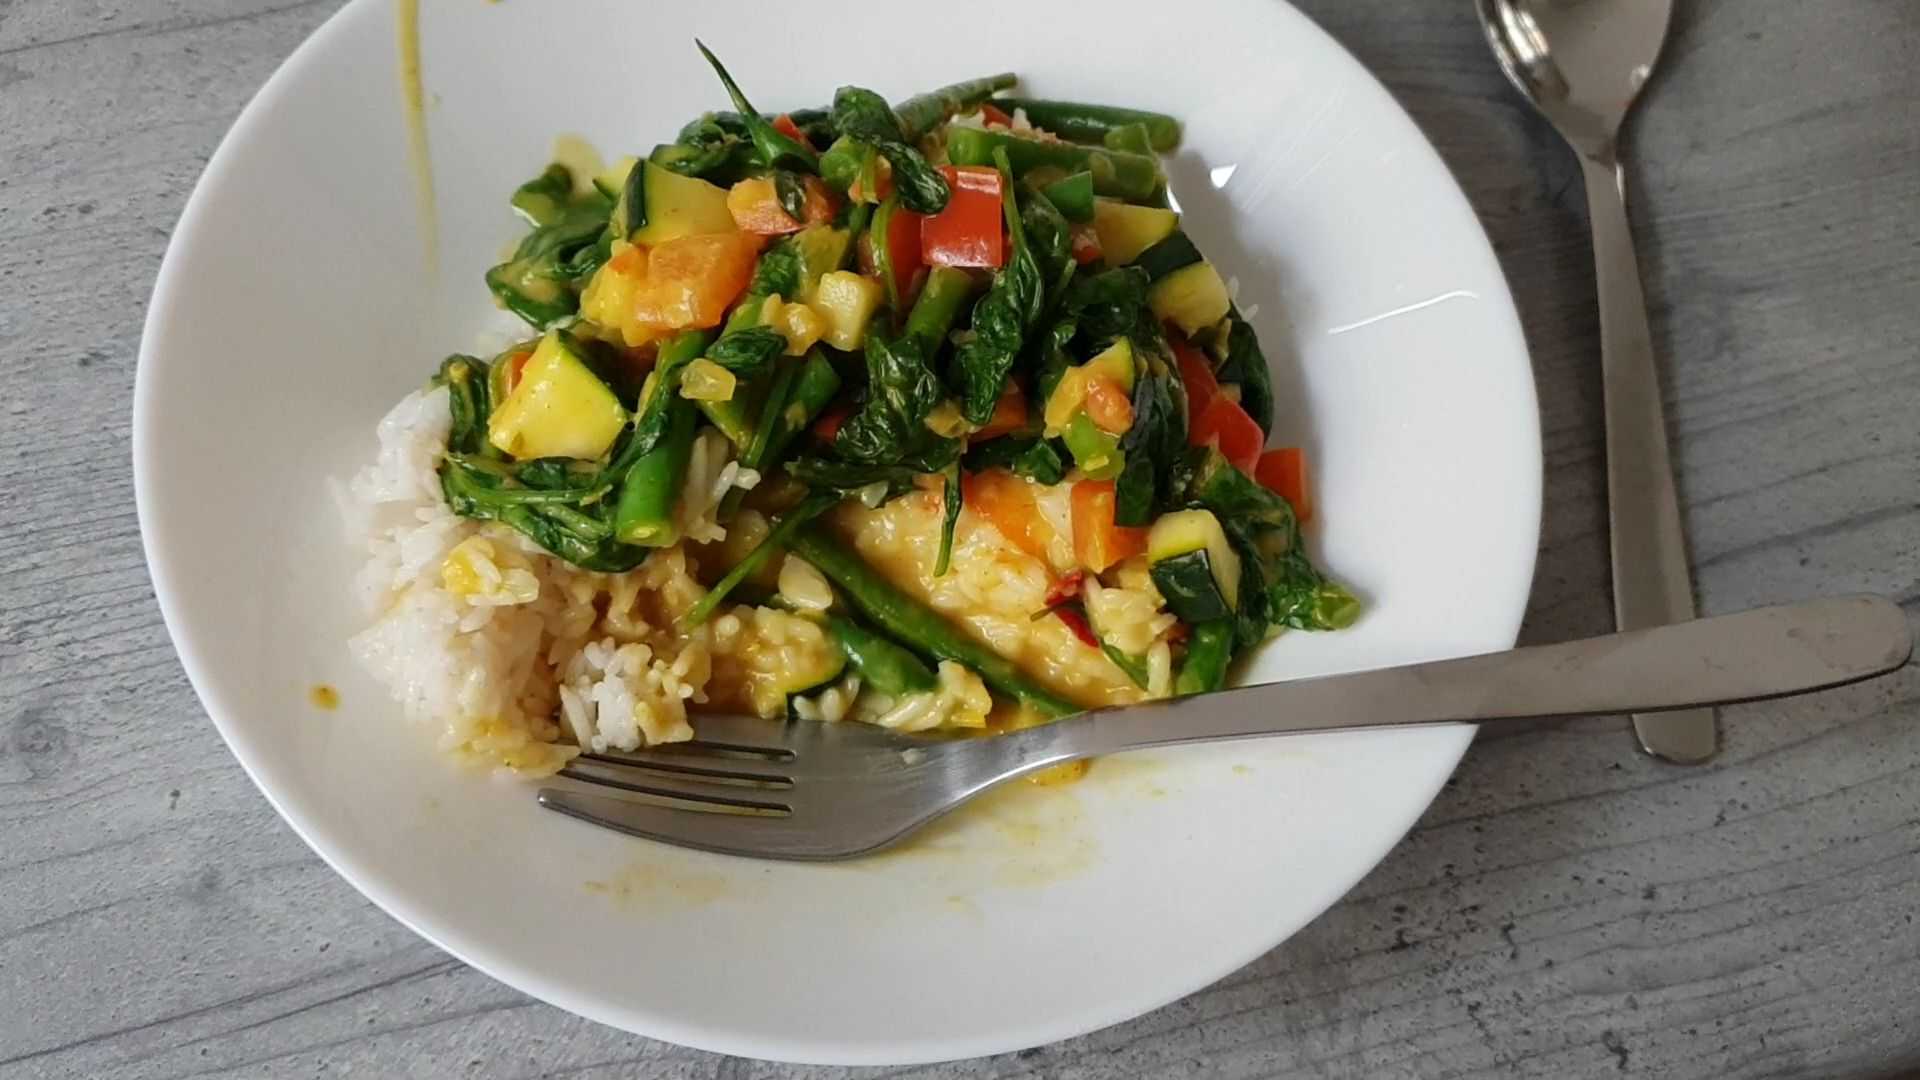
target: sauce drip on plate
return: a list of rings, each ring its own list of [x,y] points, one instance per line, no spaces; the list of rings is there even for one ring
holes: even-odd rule
[[[430,272],[437,271],[438,241],[437,209],[426,123],[420,47],[419,0],[396,0],[398,60],[404,112],[408,133],[410,161],[414,175],[416,207],[427,266]]]

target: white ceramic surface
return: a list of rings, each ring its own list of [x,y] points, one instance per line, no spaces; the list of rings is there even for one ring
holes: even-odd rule
[[[763,107],[800,107],[853,80],[893,96],[986,71],[1018,70],[1032,93],[1156,106],[1187,118],[1188,140],[1172,171],[1195,239],[1240,282],[1277,371],[1279,440],[1311,447],[1321,510],[1311,536],[1325,563],[1367,598],[1368,615],[1348,633],[1285,636],[1261,657],[1255,676],[1271,679],[1496,649],[1515,639],[1532,571],[1540,500],[1539,434],[1530,370],[1508,291],[1469,206],[1417,129],[1378,84],[1306,19],[1274,0],[1228,0],[1193,11],[1153,4],[976,4],[962,20],[896,7],[858,30],[788,19],[769,35],[744,0],[668,6],[601,0],[424,5],[424,69],[441,244],[430,263],[417,220],[388,2],[355,0],[300,49],[248,107],[210,164],[174,236],[151,306],[137,381],[133,437],[140,515],[158,596],[188,674],[233,752],[286,819],[330,864],[399,920],[492,975],[564,1008],[648,1035],[734,1054],[819,1062],[896,1063],[977,1055],[1043,1043],[1114,1023],[1189,993],[1247,963],[1323,911],[1383,856],[1427,805],[1471,739],[1467,728],[1309,738],[1108,760],[1076,787],[1003,791],[895,853],[847,865],[785,866],[679,851],[602,832],[536,809],[526,785],[448,768],[346,656],[342,642],[360,623],[344,584],[354,562],[331,519],[326,485],[371,455],[374,420],[493,316],[479,274],[514,231],[505,195],[543,163],[554,134],[582,133],[607,152],[642,151],[724,97],[689,42],[699,32]],[[318,713],[306,701],[317,681],[341,688],[342,709]]]

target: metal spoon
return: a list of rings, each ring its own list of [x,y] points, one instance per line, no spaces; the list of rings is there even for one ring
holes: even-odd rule
[[[1593,235],[1601,329],[1613,586],[1618,628],[1633,630],[1691,619],[1695,609],[1646,307],[1627,215],[1618,147],[1621,128],[1660,53],[1670,22],[1672,0],[1476,0],[1480,20],[1499,64],[1512,83],[1577,152],[1583,169]],[[1710,708],[1632,717],[1636,733],[1646,752],[1675,763],[1698,764],[1716,751],[1715,713]]]

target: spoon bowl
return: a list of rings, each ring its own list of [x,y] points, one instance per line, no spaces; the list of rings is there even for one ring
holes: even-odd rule
[[[1606,156],[1659,57],[1671,22],[1672,0],[1476,0],[1483,28],[1500,67],[1511,82],[1583,156]]]

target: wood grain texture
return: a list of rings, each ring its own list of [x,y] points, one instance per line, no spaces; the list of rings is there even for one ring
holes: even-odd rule
[[[246,98],[339,0],[0,0],[0,461],[0,878],[0,1077],[567,1076],[1034,1078],[1263,1077],[1887,1077],[1920,1068],[1920,674],[1810,699],[1729,710],[1724,757],[1704,770],[1680,771],[1636,756],[1623,719],[1561,723],[1480,741],[1412,836],[1344,901],[1282,947],[1217,985],[1139,1020],[1083,1038],[996,1059],[905,1070],[794,1069],[688,1051],[608,1030],[531,1001],[417,940],[335,877],[280,822],[222,747],[175,662],[142,566],[128,472],[128,406],[141,317],[168,233],[201,167]],[[1633,139],[1633,199],[1704,611],[1839,591],[1879,590],[1920,611],[1920,5],[1909,0],[1682,0],[1676,38]],[[1545,429],[1547,494],[1542,553],[1525,637],[1545,641],[1609,628],[1596,329],[1577,170],[1496,76],[1465,1],[1311,0],[1302,4],[1391,86],[1436,142],[1481,212],[1515,288],[1535,356]]]

